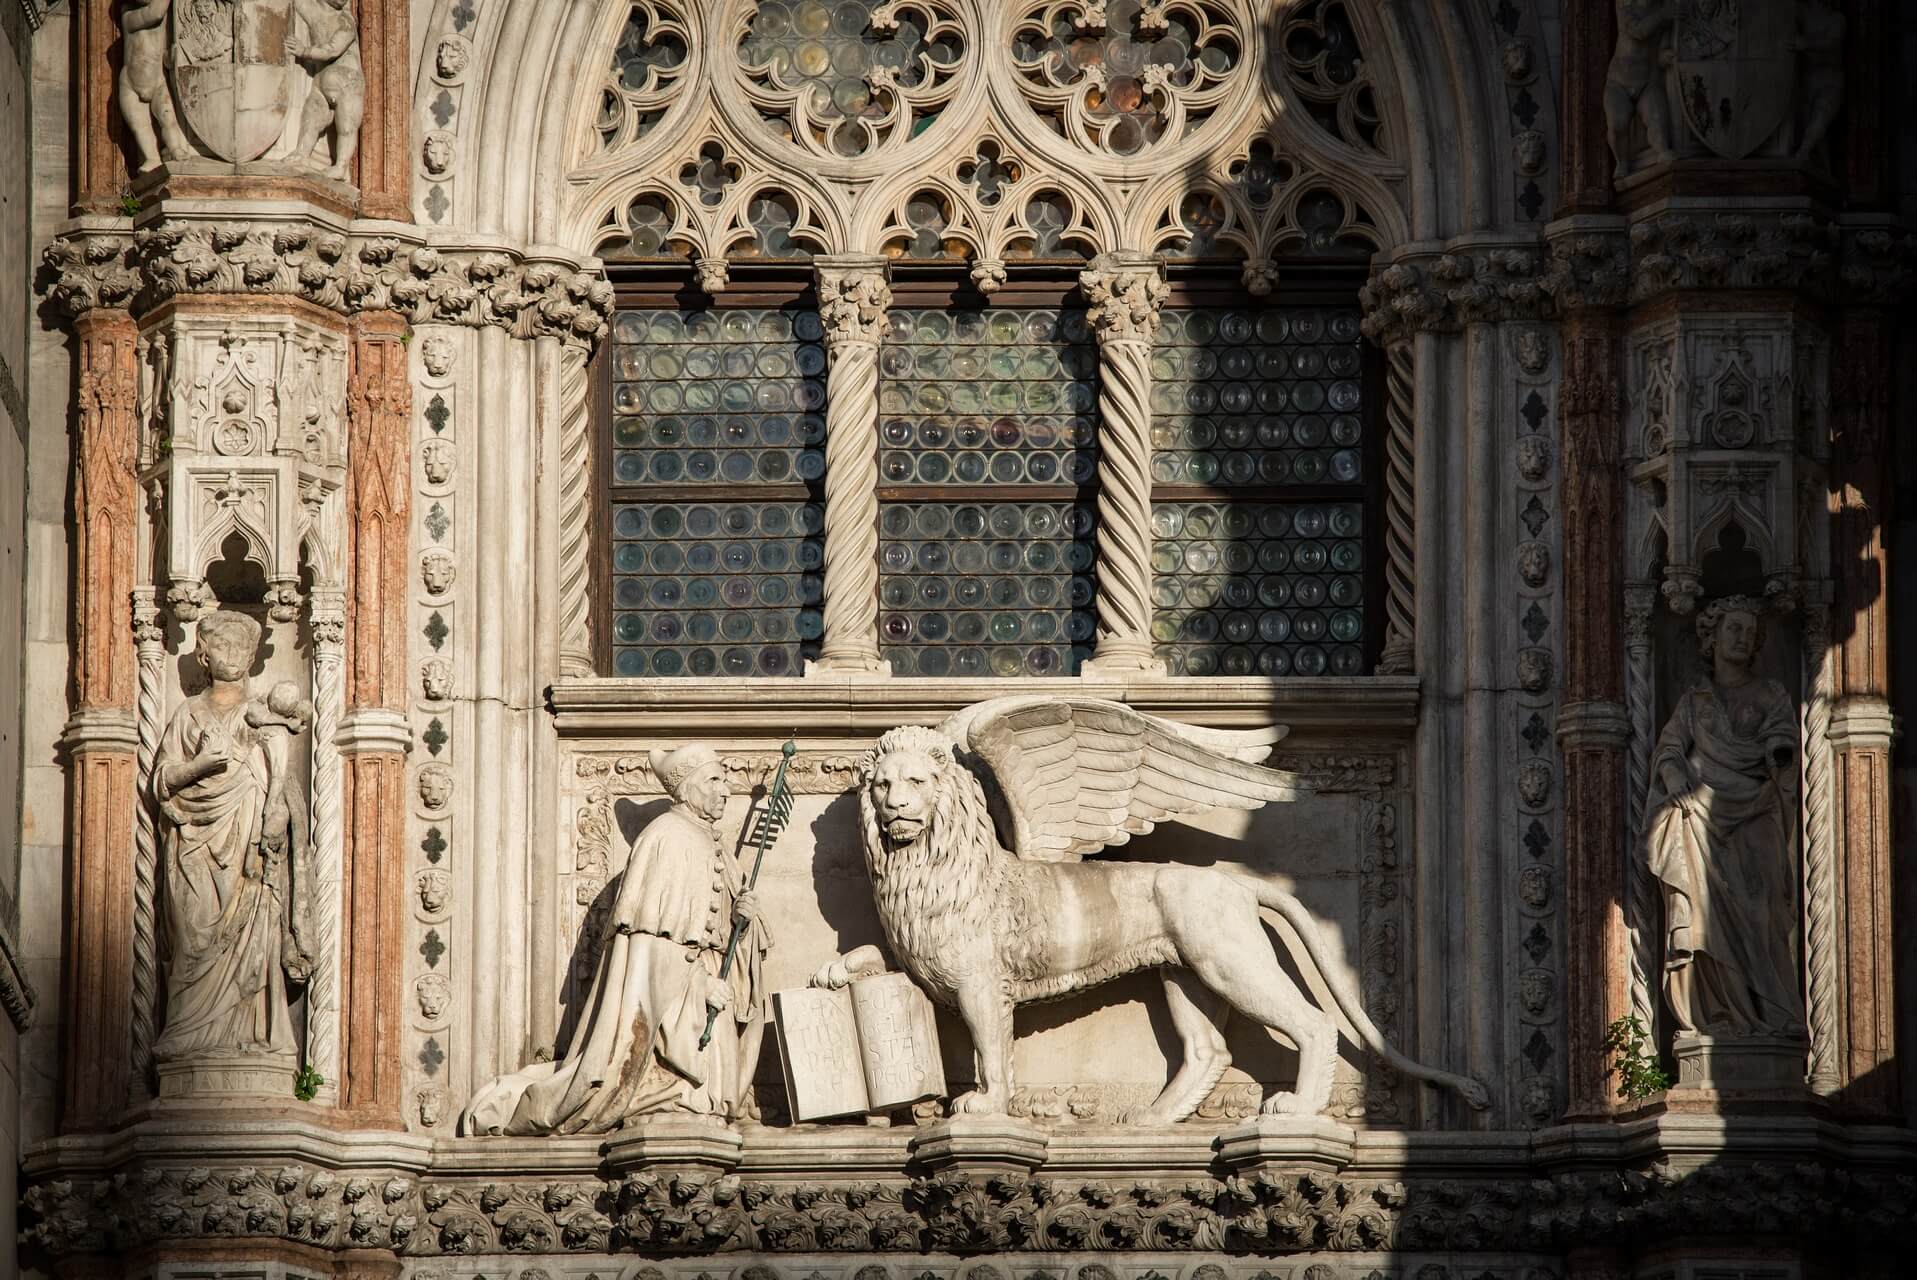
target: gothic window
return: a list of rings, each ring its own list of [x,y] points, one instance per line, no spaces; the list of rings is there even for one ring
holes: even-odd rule
[[[796,676],[816,650],[821,627],[824,358],[817,315],[789,296],[720,309],[663,296],[637,297],[617,315],[608,354],[607,525],[609,547],[606,671],[626,676]]]
[[[1151,407],[1153,645],[1173,676],[1360,676],[1375,663],[1382,623],[1376,370],[1359,335],[1354,279],[1345,267],[1291,259],[1273,296],[1254,300],[1231,273],[1194,266],[1176,278],[1153,345]],[[1036,268],[982,301],[952,260],[894,272],[890,330],[879,351],[877,638],[896,677],[1076,675],[1093,652],[1097,623],[1098,351],[1070,268]],[[826,359],[811,289],[795,268],[766,264],[710,301],[683,283],[624,286],[608,356],[603,670],[629,676],[796,675],[819,648],[822,624]]]

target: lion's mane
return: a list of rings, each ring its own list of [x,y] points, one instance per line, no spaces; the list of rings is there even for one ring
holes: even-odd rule
[[[1010,874],[1012,856],[999,844],[984,788],[951,741],[928,727],[904,726],[884,733],[867,764],[867,778],[879,759],[895,751],[916,750],[927,754],[938,768],[937,791],[928,822],[912,843],[888,848],[866,785],[859,789],[861,828],[878,914],[896,953],[909,970],[944,987],[941,961],[953,952],[948,939],[997,936],[1000,955],[1015,973],[1034,959],[1021,954],[1033,941],[1025,898]]]

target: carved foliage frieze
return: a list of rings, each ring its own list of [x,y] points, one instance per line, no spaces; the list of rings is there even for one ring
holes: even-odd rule
[[[86,229],[53,244],[43,254],[39,290],[69,315],[108,305],[146,311],[173,297],[196,294],[245,294],[297,298],[343,315],[367,311],[395,311],[413,323],[505,328],[518,337],[548,336],[590,347],[605,333],[612,305],[611,287],[600,275],[554,261],[525,261],[503,252],[441,249],[382,236],[363,237],[308,223],[162,221],[135,231]]]
[[[1700,1222],[1727,1239],[1758,1232],[1848,1247],[1860,1231],[1887,1249],[1917,1245],[1917,1192],[1907,1179],[1808,1161],[1795,1164],[1715,1163],[1690,1171],[1660,1164],[1644,1171],[1466,1178],[1336,1176],[1275,1170],[1248,1176],[1170,1181],[941,1176],[825,1183],[644,1175],[623,1180],[497,1181],[410,1178],[382,1170],[232,1167],[150,1167],[123,1177],[44,1180],[26,1191],[24,1245],[38,1260],[118,1252],[168,1240],[287,1240],[329,1249],[371,1249],[412,1258],[485,1255],[879,1252],[968,1254],[1002,1250],[1334,1252],[1401,1250],[1544,1250],[1645,1244],[1680,1233],[1695,1237]]]

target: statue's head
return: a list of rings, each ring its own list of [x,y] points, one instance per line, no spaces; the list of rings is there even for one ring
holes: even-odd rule
[[[244,679],[253,666],[261,637],[260,623],[245,614],[222,610],[205,615],[197,624],[196,650],[199,661],[213,679],[227,683]]]
[[[917,842],[934,820],[947,783],[946,774],[952,763],[951,745],[942,736],[928,728],[909,726],[893,729],[882,736],[866,770],[865,792],[875,823],[890,846]]]
[[[1763,603],[1751,597],[1735,595],[1718,598],[1699,611],[1696,623],[1700,652],[1707,663],[1722,660],[1740,666],[1748,666],[1755,658],[1764,640]]]
[[[701,744],[689,744],[669,752],[654,750],[649,755],[650,768],[674,801],[685,806],[706,822],[715,822],[723,816],[730,790],[723,765],[711,748]]]

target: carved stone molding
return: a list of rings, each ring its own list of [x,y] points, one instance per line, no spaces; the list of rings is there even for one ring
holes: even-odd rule
[[[665,785],[652,773],[646,752],[580,753],[574,757],[574,774],[578,779],[594,781],[593,791],[603,790],[606,795],[666,795]],[[787,786],[796,794],[834,795],[856,789],[864,763],[863,754],[801,752],[793,757],[787,769]],[[776,750],[730,753],[720,756],[732,795],[751,795],[770,785],[783,756]]]
[[[1741,288],[1806,290],[1822,294],[1834,285],[1832,268],[1842,241],[1835,223],[1808,213],[1707,213],[1664,213],[1632,224],[1630,235],[1632,263],[1631,300],[1637,303],[1673,290]]]
[[[53,304],[73,317],[96,307],[129,306],[142,313],[172,298],[200,294],[292,297],[343,314],[393,310],[415,325],[436,324],[502,328],[520,338],[549,337],[592,348],[605,333],[612,306],[611,286],[598,274],[556,261],[529,260],[499,249],[435,247],[386,235],[359,235],[322,221],[199,221],[163,217],[130,232],[123,224],[78,226],[44,251],[39,288]]]
[[[1860,1231],[1886,1250],[1917,1245],[1917,1193],[1908,1179],[1818,1161],[1654,1166],[1644,1171],[1519,1176],[1398,1178],[1279,1169],[1228,1178],[1086,1180],[1007,1175],[973,1179],[954,1172],[904,1179],[801,1182],[640,1174],[619,1180],[572,1177],[518,1181],[416,1177],[376,1167],[149,1166],[128,1176],[43,1179],[26,1190],[24,1244],[37,1263],[188,1241],[218,1241],[235,1250],[283,1239],[330,1251],[360,1250],[422,1258],[497,1255],[899,1253],[1007,1251],[1341,1253],[1389,1250],[1562,1251],[1601,1246],[1640,1248],[1697,1231],[1699,1222],[1727,1240],[1755,1232],[1848,1250]]]
[[[1360,291],[1364,333],[1383,346],[1421,332],[1455,332],[1465,324],[1509,320],[1534,320],[1550,315],[1553,301],[1546,284],[1542,250],[1534,245],[1448,251],[1437,256],[1398,262],[1377,273]]]

